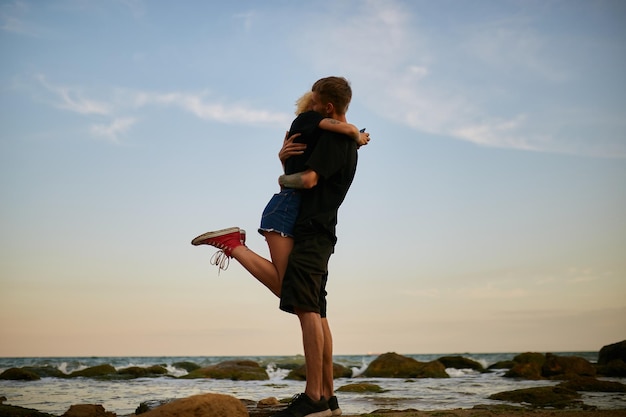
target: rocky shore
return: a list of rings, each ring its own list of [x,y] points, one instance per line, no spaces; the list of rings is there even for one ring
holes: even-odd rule
[[[581,392],[603,392],[626,393],[626,385],[620,382],[603,380],[597,377],[626,377],[626,340],[601,348],[596,364],[580,357],[529,352],[518,355],[509,361],[496,363],[485,369],[480,363],[461,356],[444,356],[429,362],[420,362],[412,358],[394,353],[386,353],[379,356],[369,364],[362,376],[370,378],[450,378],[445,369],[471,369],[478,372],[491,372],[496,369],[507,369],[504,378],[559,381],[558,385],[521,389],[497,393],[489,396],[490,400],[503,401],[502,405],[475,406],[471,409],[436,411],[402,410],[379,410],[363,415],[393,417],[440,416],[520,416],[584,417],[588,415],[599,416],[626,416],[626,410],[599,410],[585,404],[581,399]],[[267,417],[286,406],[286,400],[268,398],[258,402],[244,400],[221,394],[202,394],[184,398],[158,402],[140,402],[134,414],[146,417],[177,416],[236,416]],[[26,381],[36,380],[44,377],[65,378],[127,379],[143,377],[162,376],[168,372],[165,368],[157,365],[145,368],[133,367],[117,370],[111,365],[104,364],[67,374],[50,367],[37,367],[9,368],[0,375],[0,379]],[[189,362],[176,365],[189,371],[183,378],[204,378],[242,380],[269,380],[266,369],[251,360],[235,360],[204,367]],[[95,404],[80,404],[70,407],[62,417],[116,417],[115,413]],[[3,404],[9,400],[0,396],[0,417],[17,416],[50,417],[51,415],[28,409]],[[355,382],[337,387],[337,391],[377,393],[381,388],[374,384],[360,382],[354,377]],[[279,364],[290,370],[287,378],[299,380],[307,379],[302,364]],[[335,377],[349,377],[352,371],[338,364],[334,366]]]

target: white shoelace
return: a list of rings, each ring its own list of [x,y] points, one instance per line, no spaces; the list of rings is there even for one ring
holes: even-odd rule
[[[229,257],[225,254],[223,250],[220,250],[215,253],[212,256],[210,260],[211,265],[214,265],[218,267],[218,276],[220,272],[220,271],[228,269],[229,263]]]

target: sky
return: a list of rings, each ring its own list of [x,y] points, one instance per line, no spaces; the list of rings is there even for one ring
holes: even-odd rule
[[[191,246],[191,239],[206,231],[235,226],[248,230],[247,246],[268,258],[267,244],[256,231],[263,208],[276,191],[281,168],[277,155],[294,114],[296,99],[318,79],[330,75],[346,76],[354,90],[347,120],[371,133],[372,142],[360,149],[357,176],[339,213],[338,244],[329,264],[329,314],[336,354],[595,351],[626,338],[626,25],[626,1],[347,0],[332,2],[253,1],[75,0],[0,0],[0,356],[294,355],[303,353],[297,317],[278,311],[278,300],[234,261],[221,274],[209,261],[214,248]]]

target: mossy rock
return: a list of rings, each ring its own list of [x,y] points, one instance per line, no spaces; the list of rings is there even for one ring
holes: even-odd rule
[[[21,368],[9,368],[0,374],[0,379],[7,380],[33,381],[41,379],[39,375],[36,373],[27,369]]]
[[[545,355],[533,352],[527,352],[515,356],[513,360],[514,364],[504,376],[506,377],[530,379],[533,380],[538,380],[543,379],[542,372],[542,368],[546,361]]]
[[[571,356],[559,356],[549,353],[546,356],[546,360],[542,367],[542,376],[547,378],[556,379],[567,379],[576,378],[580,376],[595,377],[596,375],[596,368],[587,360],[581,357]]]
[[[246,360],[236,360],[234,361],[227,361],[214,365],[198,369],[191,372],[182,378],[186,379],[201,378],[228,379],[233,380],[268,380],[269,376],[264,368],[254,361]]]
[[[398,378],[449,378],[449,376],[445,371],[445,367],[440,361],[434,361],[426,363],[420,362],[414,359],[393,353],[386,353],[381,355],[371,362],[363,374],[364,376],[369,377]]]
[[[35,373],[42,378],[48,377],[55,378],[66,378],[69,376],[64,373],[57,368],[51,366],[35,367],[28,366],[23,368],[24,369]]]
[[[333,363],[333,379],[342,378],[350,378],[352,375],[352,371],[351,369],[339,364]],[[306,365],[302,365],[297,368],[292,370],[284,379],[293,380],[306,381]]]
[[[187,372],[191,372],[193,371],[201,368],[198,364],[191,362],[187,361],[183,361],[181,362],[177,362],[171,365],[175,367],[186,370]]]
[[[365,393],[379,393],[386,392],[381,387],[375,384],[367,383],[353,383],[341,387],[336,390],[340,392]]]
[[[141,367],[135,366],[122,369],[116,372],[120,376],[129,378],[133,378],[152,377],[164,375],[168,373],[167,369],[159,365],[154,365],[149,367]]]
[[[52,414],[45,413],[32,409],[15,406],[0,404],[0,417],[54,417]]]
[[[579,402],[580,394],[573,390],[555,386],[537,387],[503,392],[491,395],[488,399],[496,400],[519,403],[527,403],[535,407],[552,407],[560,409],[573,406]]]
[[[73,377],[99,378],[117,374],[116,371],[112,365],[108,364],[102,364],[104,365],[99,365],[87,368],[83,370],[73,372],[68,376]]]
[[[604,381],[591,377],[580,377],[557,384],[557,386],[577,391],[590,392],[626,392],[626,385],[622,383],[614,381]]]
[[[615,359],[603,364],[598,364],[596,367],[598,376],[599,375],[610,377],[626,377],[626,362],[620,359]]]
[[[443,364],[445,368],[464,369],[471,369],[480,372],[485,372],[483,365],[478,362],[471,359],[460,356],[446,356],[436,359]]]
[[[512,360],[506,360],[502,361],[499,361],[487,367],[488,370],[507,369],[511,369],[515,364],[516,363]]]

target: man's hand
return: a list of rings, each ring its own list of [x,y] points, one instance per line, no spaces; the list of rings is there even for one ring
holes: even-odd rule
[[[368,132],[359,132],[359,138],[356,142],[358,147],[360,147],[369,143],[370,139],[370,133]]]
[[[286,132],[284,141],[283,146],[279,152],[278,156],[282,164],[284,165],[285,160],[292,156],[299,155],[303,154],[304,150],[306,149],[307,145],[302,143],[294,143],[293,140],[302,134],[297,133],[289,137],[289,132]]]

